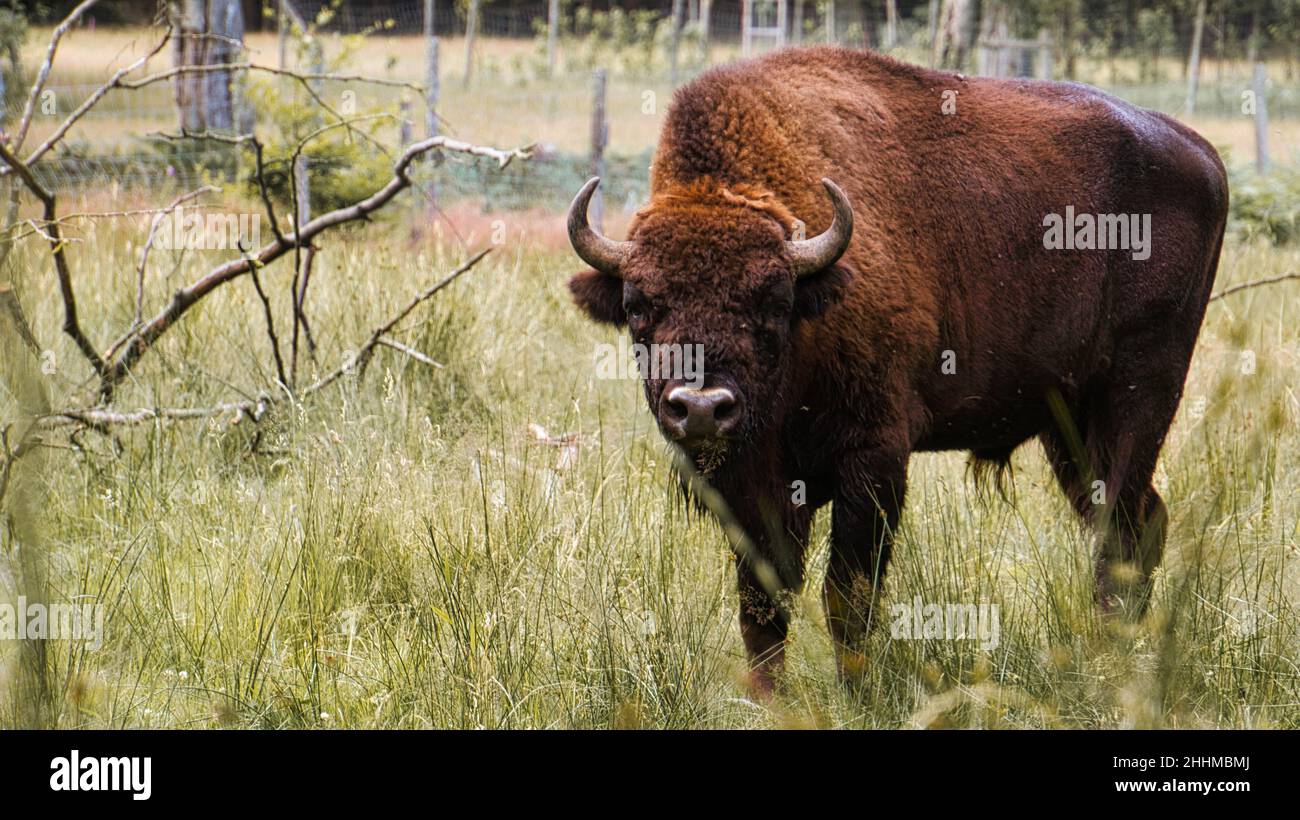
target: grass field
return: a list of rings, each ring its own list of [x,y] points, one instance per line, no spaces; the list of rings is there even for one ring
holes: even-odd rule
[[[1018,450],[1008,497],[975,492],[962,453],[916,457],[886,601],[989,601],[1001,607],[1000,645],[986,651],[967,641],[892,641],[884,629],[870,643],[868,684],[855,695],[839,685],[818,599],[830,519],[824,511],[814,527],[811,577],[796,609],[789,667],[774,702],[758,704],[745,691],[731,556],[717,525],[682,506],[663,445],[635,381],[596,379],[595,344],[616,339],[576,313],[563,285],[577,267],[555,215],[451,213],[461,238],[432,219],[417,239],[394,217],[324,240],[309,306],[320,345],[315,368],[332,370],[380,320],[487,241],[492,218],[504,218],[509,240],[394,334],[444,365],[436,369],[383,349],[367,374],[257,424],[225,418],[58,436],[18,466],[8,508],[49,577],[49,599],[101,601],[109,614],[104,647],[49,643],[51,709],[39,719],[56,727],[1152,727],[1294,727],[1300,724],[1300,329],[1297,281],[1242,292],[1211,304],[1183,402],[1155,478],[1173,517],[1152,615],[1134,630],[1104,629],[1093,611],[1090,537],[1078,528],[1035,443]],[[147,357],[115,401],[121,408],[208,405],[272,386],[269,351],[258,295],[245,277],[202,304]],[[0,417],[12,421],[24,384],[61,406],[91,375],[65,335],[47,248],[30,236],[15,248],[8,265],[43,352],[38,363],[5,351]],[[142,232],[138,220],[79,224],[70,250],[88,335],[104,344],[131,321]],[[1300,249],[1229,240],[1217,287],[1300,270]],[[562,135],[583,127],[530,112],[517,120],[450,114],[465,137],[511,144],[543,122]],[[219,258],[200,252],[155,257],[148,282],[152,308]],[[30,720],[20,692],[19,648],[0,643],[0,727]],[[288,267],[283,262],[264,273],[276,316],[287,316]],[[75,72],[99,72],[118,52],[103,43],[78,52]],[[615,126],[653,138],[654,124],[624,110]],[[12,543],[0,543],[10,567],[20,560]],[[1277,123],[1295,146],[1296,121]]]

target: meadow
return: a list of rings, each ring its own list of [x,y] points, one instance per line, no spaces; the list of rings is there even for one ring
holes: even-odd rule
[[[1092,603],[1091,537],[1075,524],[1036,443],[1016,452],[1008,494],[976,491],[963,453],[917,456],[885,599],[997,603],[1000,642],[891,640],[886,628],[871,639],[866,686],[853,693],[838,684],[818,594],[830,527],[827,510],[815,522],[808,582],[796,608],[788,670],[772,703],[750,699],[736,620],[733,559],[717,524],[687,509],[636,381],[596,378],[596,345],[617,339],[577,314],[564,285],[579,264],[564,244],[560,215],[529,212],[484,215],[460,205],[441,217],[399,208],[374,224],[348,228],[322,243],[310,308],[319,346],[312,369],[332,370],[382,318],[483,246],[499,219],[507,239],[394,334],[442,366],[381,349],[367,373],[255,423],[231,417],[50,434],[36,457],[19,462],[20,511],[48,570],[51,599],[101,601],[109,613],[104,647],[51,642],[47,726],[220,728],[503,728],[1294,727],[1300,724],[1300,361],[1299,280],[1241,291],[1211,303],[1183,401],[1156,475],[1172,519],[1151,616],[1133,629],[1102,625]],[[118,407],[209,406],[273,384],[261,303],[247,278],[211,297],[155,348],[114,399]],[[44,355],[38,363],[9,358],[0,398],[4,419],[14,419],[21,381],[36,381],[56,406],[79,391],[90,373],[65,335],[47,248],[35,239],[18,242],[7,262]],[[131,320],[142,235],[138,218],[79,222],[69,249],[90,338],[108,340]],[[585,135],[585,108],[554,121],[543,112],[503,118],[449,91],[449,118],[462,136],[502,145]],[[1217,287],[1300,271],[1300,247],[1233,235],[1225,246]],[[202,252],[159,254],[149,297],[157,304],[220,259]],[[0,654],[0,726],[21,724],[29,714],[16,695],[18,650]],[[648,145],[657,119],[628,106],[612,108],[615,138]],[[1208,136],[1248,158],[1249,132],[1237,119],[1206,117]],[[108,44],[79,51],[67,83],[125,57]],[[264,273],[276,315],[288,315],[286,265]],[[1294,162],[1297,121],[1281,119],[1273,149]],[[569,79],[577,100],[587,82]]]

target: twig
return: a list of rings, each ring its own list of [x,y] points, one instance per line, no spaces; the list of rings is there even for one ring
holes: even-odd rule
[[[444,368],[444,365],[438,362],[420,351],[403,344],[387,337],[383,337],[377,340],[377,345],[388,347],[404,354],[420,362],[438,369]]]
[[[1251,281],[1232,286],[1210,297],[1209,301],[1214,301],[1244,290],[1260,286],[1267,285],[1294,279],[1300,279],[1300,272],[1292,272],[1273,277]]]
[[[140,249],[140,261],[135,266],[135,317],[124,334],[108,347],[108,352],[104,352],[104,359],[111,359],[117,352],[144,322],[144,270],[149,260],[149,254],[153,249],[153,242],[157,237],[163,219],[182,205],[205,194],[220,194],[222,188],[212,185],[207,185],[173,199],[171,204],[153,214],[153,220],[149,224],[149,235],[144,241],[144,247]]]
[[[48,79],[60,40],[85,12],[95,5],[98,0],[83,0],[55,29],[47,46],[46,54],[28,96],[18,130],[10,144],[14,152],[19,151],[29,130],[37,101]]]
[[[135,80],[123,81],[121,87],[133,89],[172,78],[181,74],[243,71],[257,71],[308,82],[321,81],[355,82],[408,89],[423,94],[424,86],[415,82],[353,74],[310,72],[304,72],[245,62],[202,65],[190,65],[176,66]]]
[[[294,273],[291,290],[294,323],[291,341],[291,356],[290,373],[296,384],[300,329],[306,329],[306,318],[303,312],[303,307],[310,276],[310,267],[315,250],[309,244],[305,249],[300,245],[295,245],[293,265]],[[298,171],[300,158],[308,143],[317,137],[343,126],[352,130],[352,125],[361,121],[393,118],[393,114],[382,113],[371,115],[365,115],[322,126],[314,130],[298,141],[288,161],[293,209],[293,225],[298,225],[301,218],[300,209],[302,205],[297,194],[299,187]],[[311,331],[307,330],[310,345],[314,350],[314,340],[309,339]]]
[[[55,130],[46,140],[26,157],[25,162],[30,166],[59,142],[73,126],[113,88],[121,87],[122,79],[145,65],[165,47],[172,37],[172,29],[169,27],[160,42],[148,53],[129,65],[115,72],[113,76],[82,102]]]
[[[275,330],[273,315],[269,300],[261,284],[256,264],[250,270],[250,276],[257,294],[263,306],[267,333],[270,343],[281,389],[291,390],[292,386],[286,373],[281,353],[279,340]]]
[[[75,296],[72,285],[71,275],[57,218],[55,197],[40,184],[26,164],[17,158],[9,146],[0,141],[0,157],[18,176],[29,190],[42,202],[44,219],[49,228],[48,239],[55,265],[65,312],[63,330],[70,336],[101,379],[107,375],[106,365],[94,346],[85,335],[78,321]],[[90,0],[81,5],[88,7]]]
[[[480,251],[443,279],[420,293],[408,303],[406,307],[387,322],[374,330],[369,339],[356,356],[356,361],[359,368],[359,377],[363,377],[374,349],[388,333],[417,307],[470,269],[492,249],[488,248]]]

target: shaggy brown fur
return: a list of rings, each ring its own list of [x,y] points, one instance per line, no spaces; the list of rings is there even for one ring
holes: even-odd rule
[[[913,67],[873,53],[821,47],[793,50],[709,71],[676,93],[652,167],[652,195],[628,233],[635,249],[617,277],[589,269],[570,284],[577,303],[597,319],[628,325],[639,342],[704,344],[709,383],[725,384],[743,396],[744,421],[727,442],[726,459],[709,476],[786,588],[801,584],[804,547],[813,511],[832,501],[832,553],[824,591],[843,674],[855,673],[902,504],[909,456],[915,451],[961,449],[1002,464],[1028,438],[1040,437],[1061,485],[1083,517],[1099,526],[1098,596],[1103,608],[1141,612],[1162,550],[1165,508],[1150,479],[1179,398],[1215,273],[1228,205],[1224,170],[1212,146],[1178,122],[1078,84],[971,78]],[[1128,250],[1046,250],[1044,218],[1069,206],[1081,214],[1151,214],[1151,258],[1137,262]],[[755,560],[738,561],[742,633],[760,689],[769,689],[782,658],[787,622],[779,591],[759,582]],[[794,282],[783,248],[800,218],[811,236],[828,228],[833,213],[819,178],[836,180],[854,205],[852,244],[833,268]],[[645,380],[650,409],[660,413],[668,381]],[[1137,582],[1125,584],[1111,571],[1116,564],[1135,565]],[[794,481],[806,482],[807,505],[792,504]],[[943,114],[944,91],[955,92],[956,113]],[[1094,480],[1104,481],[1104,503],[1093,505]]]

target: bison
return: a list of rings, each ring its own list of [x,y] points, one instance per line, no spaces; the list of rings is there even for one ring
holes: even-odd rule
[[[1016,447],[1036,436],[1076,513],[1097,531],[1096,598],[1103,613],[1136,618],[1145,610],[1164,544],[1167,510],[1151,480],[1178,403],[1215,276],[1228,206],[1225,170],[1213,147],[1181,123],[1081,84],[973,77],[921,68],[866,51],[818,47],[784,51],[708,71],[676,92],[652,162],[650,200],[634,217],[624,242],[591,229],[586,214],[598,177],[581,188],[567,215],[571,245],[588,266],[568,282],[577,306],[598,321],[626,327],[641,345],[702,345],[705,379],[693,386],[664,373],[644,374],[644,393],[664,435],[690,457],[749,539],[737,562],[741,630],[755,688],[768,694],[782,664],[788,624],[788,592],[802,585],[805,544],[814,512],[830,502],[833,537],[823,599],[841,676],[857,675],[904,500],[909,456],[918,451],[968,450],[976,467],[1005,467]]]

